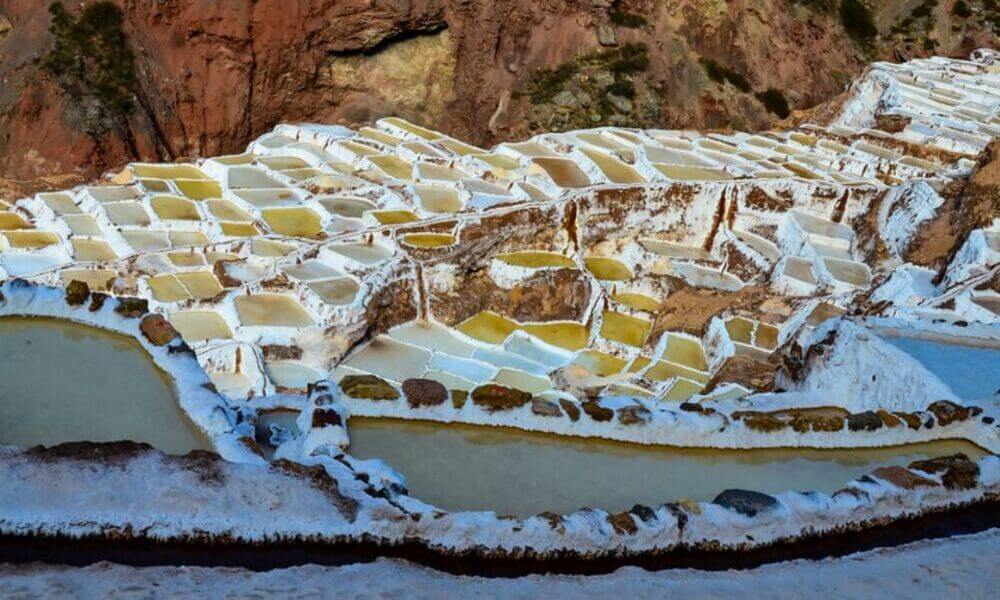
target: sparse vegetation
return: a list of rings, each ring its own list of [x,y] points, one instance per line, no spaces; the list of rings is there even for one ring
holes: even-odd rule
[[[563,86],[579,70],[574,62],[566,62],[553,69],[540,69],[535,72],[529,85],[532,103],[541,104],[549,101],[561,90]]]
[[[749,83],[743,75],[725,67],[713,60],[709,59],[701,59],[701,63],[707,74],[710,79],[718,83],[723,83],[728,82],[742,92],[746,93],[750,91],[751,87]]]
[[[630,43],[624,45],[617,49],[607,51],[603,54],[612,56],[617,55],[610,64],[611,71],[617,75],[633,75],[646,71],[649,66],[648,47],[644,44],[640,43],[638,44]]]
[[[54,37],[53,45],[43,62],[43,68],[55,76],[71,97],[78,100],[88,97],[95,99],[100,108],[113,118],[127,115],[133,108],[133,91],[134,85],[133,54],[128,46],[122,27],[122,12],[112,2],[100,2],[87,6],[78,17],[73,17],[60,2],[49,5],[51,20],[50,30]]]
[[[971,9],[967,3],[962,0],[958,0],[953,6],[951,11],[954,16],[965,19],[971,17],[972,13]]]
[[[616,81],[605,88],[605,93],[612,94],[630,99],[634,99],[636,96],[636,90],[633,82],[626,80]]]
[[[841,0],[840,9],[840,18],[847,33],[858,42],[864,44],[869,44],[874,41],[878,33],[871,10],[862,0]]]
[[[610,20],[614,25],[631,28],[638,28],[647,25],[647,19],[639,14],[631,13],[614,7],[609,13]]]
[[[933,12],[937,5],[937,0],[925,0],[911,12],[911,16],[915,19],[927,18],[931,17]]]
[[[616,47],[583,53],[556,67],[536,70],[519,96],[529,96],[532,105],[529,123],[532,129],[554,131],[608,124],[624,125],[650,122],[659,117],[660,97],[656,83],[637,79],[649,69],[650,61],[647,45],[639,43],[631,43]]]
[[[774,88],[768,88],[766,91],[755,94],[756,98],[772,113],[781,118],[785,118],[789,116],[790,112],[789,106],[786,99],[781,91]]]

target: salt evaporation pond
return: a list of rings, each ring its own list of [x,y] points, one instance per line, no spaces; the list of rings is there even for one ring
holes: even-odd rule
[[[381,458],[404,476],[411,495],[446,510],[493,510],[500,514],[527,516],[546,511],[568,513],[585,506],[616,512],[642,503],[654,507],[668,501],[686,499],[709,501],[727,487],[777,493],[791,490],[833,493],[850,481],[882,465],[905,465],[915,460],[961,452],[976,460],[986,453],[967,441],[944,441],[878,449],[815,450],[811,449],[723,450],[639,446],[592,439],[562,437],[500,428],[352,417],[349,423],[350,453],[358,458]]]
[[[49,445],[72,441],[108,441],[129,440],[148,443],[164,452],[182,454],[194,449],[211,449],[211,444],[182,411],[178,404],[172,380],[156,366],[142,347],[134,339],[67,321],[38,318],[2,318],[0,325],[0,443],[22,446]]]
[[[962,400],[976,401],[991,398],[1000,388],[1000,347],[966,345],[940,340],[901,336],[890,333],[881,333],[884,339],[913,357],[944,383]]]

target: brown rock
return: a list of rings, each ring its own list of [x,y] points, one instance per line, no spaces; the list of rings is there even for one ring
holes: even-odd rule
[[[890,133],[900,133],[910,124],[911,118],[903,115],[889,114],[878,114],[875,119],[875,128]]]
[[[88,307],[89,312],[96,312],[100,310],[103,306],[105,302],[109,297],[109,295],[104,293],[96,292],[91,293],[91,300],[89,308]]]
[[[725,361],[706,386],[707,392],[724,383],[737,383],[754,391],[761,392],[774,390],[775,377],[778,364],[777,361],[768,361],[758,360],[748,355],[739,354],[729,358]]]
[[[80,306],[89,298],[89,287],[87,283],[77,280],[72,280],[66,289],[66,303],[72,306]]]
[[[617,534],[622,535],[633,535],[639,530],[632,515],[628,512],[621,512],[607,516],[608,520]]]
[[[459,390],[451,390],[451,398],[453,407],[457,410],[462,408],[465,404],[467,400],[468,396],[468,392],[464,390]]]
[[[899,417],[884,409],[879,409],[877,413],[882,422],[886,427],[893,428],[904,425],[902,421]]]
[[[303,353],[301,348],[291,345],[266,344],[260,347],[266,360],[301,360]]]
[[[402,384],[402,389],[410,407],[413,408],[423,406],[434,406],[442,404],[448,399],[448,391],[446,387],[439,382],[428,379],[414,379],[406,379]]]
[[[946,426],[952,423],[967,420],[970,415],[969,409],[948,400],[942,400],[931,403],[928,407],[927,410],[934,414],[940,426]]]
[[[163,346],[171,342],[177,335],[176,331],[166,318],[158,314],[149,314],[143,318],[140,324],[140,329],[144,336],[155,346]]]
[[[530,393],[496,384],[487,384],[479,386],[473,390],[471,395],[473,403],[483,407],[489,412],[513,409],[527,404],[532,398]]]
[[[843,429],[845,421],[844,417],[834,416],[819,416],[812,419],[812,427],[813,431],[835,432]]]
[[[922,477],[907,469],[900,466],[888,466],[886,467],[881,467],[873,471],[872,475],[903,489],[913,489],[919,486],[935,486],[939,485],[935,481]]]
[[[540,398],[536,398],[532,400],[531,410],[533,414],[548,417],[558,417],[562,416],[562,412],[558,405],[551,401]]]
[[[561,515],[547,511],[539,514],[538,516],[547,522],[552,530],[564,530],[563,522],[563,518]]]
[[[799,415],[792,418],[790,422],[792,429],[798,433],[804,433],[810,431],[812,427],[812,418],[803,415]]]
[[[649,410],[642,406],[638,405],[633,405],[619,409],[618,414],[619,422],[624,425],[632,425],[648,423],[651,418],[651,414]]]
[[[751,411],[738,411],[733,413],[733,418],[741,420],[749,429],[760,432],[770,432],[779,431],[783,429],[787,426],[786,422],[766,413]]]
[[[600,422],[610,421],[614,415],[614,411],[602,406],[597,402],[592,400],[583,402],[581,406],[584,412],[594,420]]]
[[[565,399],[560,399],[559,403],[562,408],[570,418],[574,422],[579,420],[580,414],[580,410],[578,406],[573,402],[569,400]]]
[[[339,413],[332,408],[323,408],[313,410],[311,426],[314,428],[320,428],[329,426],[338,427],[343,426],[343,422]]]
[[[146,299],[138,298],[125,297],[117,299],[119,303],[115,308],[115,312],[120,315],[127,318],[136,318],[140,317],[148,312],[148,303]]]
[[[934,474],[942,473],[942,483],[949,489],[972,489],[978,484],[979,469],[978,465],[961,452],[952,455],[912,462],[908,468]]]
[[[353,398],[358,398],[374,400],[395,400],[399,398],[399,394],[393,386],[384,380],[374,375],[347,375],[340,380],[340,386],[344,393]]]
[[[848,415],[847,420],[848,428],[852,431],[874,431],[882,427],[882,420],[878,414],[872,411],[864,411],[866,412]]]
[[[901,412],[894,412],[893,414],[898,417],[911,429],[916,430],[920,428],[922,424],[922,420],[919,415],[913,413]]]

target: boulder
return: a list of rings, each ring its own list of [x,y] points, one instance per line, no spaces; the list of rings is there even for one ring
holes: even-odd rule
[[[749,429],[760,432],[770,432],[779,431],[785,428],[788,423],[772,415],[765,413],[753,411],[738,411],[733,413],[733,417],[741,420]]]
[[[340,427],[344,424],[341,416],[335,409],[327,407],[314,410],[312,415],[311,428],[320,428],[329,426],[334,427]]]
[[[587,401],[582,403],[582,410],[594,420],[600,422],[610,421],[614,415],[614,411],[604,407],[595,401]]]
[[[531,410],[533,414],[548,417],[558,417],[562,416],[562,411],[558,405],[551,401],[540,398],[536,398],[532,400]]]
[[[76,280],[72,280],[66,288],[66,303],[72,306],[80,306],[86,301],[90,293],[88,284],[82,281]]]
[[[488,384],[479,386],[473,390],[471,395],[473,403],[483,407],[489,412],[508,410],[523,406],[532,399],[532,395],[526,392],[496,384]]]
[[[877,413],[884,426],[891,428],[902,426],[903,422],[899,417],[884,409],[879,409]]]
[[[901,412],[894,412],[893,414],[898,417],[911,429],[916,430],[920,428],[922,424],[922,420],[919,415],[913,413]]]
[[[597,28],[597,36],[599,44],[606,47],[613,47],[618,45],[617,37],[614,28],[608,25],[599,25]]]
[[[451,390],[451,397],[453,408],[457,410],[461,409],[465,404],[467,400],[468,396],[468,392],[464,390]]]
[[[901,466],[896,465],[892,466],[881,467],[873,471],[872,475],[880,479],[884,480],[897,487],[904,489],[910,490],[920,486],[937,486],[938,484],[934,481],[921,476]]]
[[[978,484],[979,469],[978,465],[961,452],[952,455],[917,461],[910,463],[909,468],[933,474],[942,473],[941,478],[945,487],[949,489],[972,489]]]
[[[650,507],[636,503],[629,512],[639,518],[644,522],[649,523],[657,519],[655,511]]]
[[[753,517],[760,513],[776,509],[779,505],[778,501],[772,496],[758,492],[738,489],[727,489],[715,497],[712,503],[717,504],[744,515]]]
[[[629,98],[611,93],[606,94],[607,99],[617,111],[627,114],[632,112],[634,108],[633,102]]]
[[[628,512],[621,512],[607,516],[608,520],[617,534],[622,535],[626,534],[631,536],[639,530],[632,515]]]
[[[448,399],[449,395],[447,388],[439,382],[433,380],[420,378],[413,378],[405,380],[402,384],[402,390],[410,407],[433,406],[441,405]]]
[[[176,331],[166,318],[158,314],[149,314],[143,318],[140,324],[140,330],[150,343],[156,346],[163,346],[171,342],[177,335]]]
[[[580,414],[580,410],[577,405],[573,402],[569,400],[565,399],[560,399],[559,403],[562,408],[570,418],[574,422],[579,420]]]
[[[852,431],[874,431],[882,427],[882,420],[878,414],[873,411],[867,411],[860,413],[852,414],[847,417],[848,428]]]
[[[115,308],[116,313],[126,318],[136,318],[140,317],[148,312],[148,303],[146,299],[125,297],[118,299],[118,304]]]
[[[347,375],[340,380],[340,386],[343,392],[349,397],[374,400],[395,400],[399,398],[399,394],[393,386],[384,380],[374,375]]]
[[[970,410],[949,400],[940,400],[930,404],[926,409],[935,415],[939,425],[946,426],[952,423],[963,421],[969,418],[970,414]]]
[[[618,414],[619,422],[623,425],[627,425],[646,424],[651,420],[652,416],[650,411],[642,405],[632,405],[619,409]]]

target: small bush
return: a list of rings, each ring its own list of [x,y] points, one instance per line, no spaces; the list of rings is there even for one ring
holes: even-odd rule
[[[776,115],[780,118],[787,118],[790,114],[790,110],[786,99],[781,91],[774,88],[770,88],[765,91],[755,94],[756,98],[772,113]]]
[[[61,79],[70,94],[78,99],[84,95],[93,95],[109,113],[120,115],[128,114],[132,108],[132,91],[134,87],[133,54],[129,48],[122,27],[123,15],[118,7],[110,2],[97,2],[86,7],[78,18],[73,17],[59,2],[49,5],[51,19],[50,30],[54,37],[53,45],[42,64],[43,68]]]
[[[563,86],[571,77],[577,73],[578,69],[577,65],[571,62],[566,62],[554,69],[540,69],[535,72],[530,83],[531,95],[532,102],[536,104],[541,104],[549,101],[561,90]]]
[[[617,81],[609,85],[605,88],[605,92],[630,99],[634,99],[636,96],[636,90],[634,84],[628,80],[623,80],[621,81]]]
[[[968,4],[962,0],[958,0],[953,6],[951,11],[954,16],[961,18],[968,18],[972,16],[972,11]]]
[[[870,9],[860,0],[842,0],[840,6],[840,15],[842,23],[847,33],[858,42],[865,44],[873,42],[878,33]]]
[[[628,75],[637,74],[646,71],[649,66],[648,49],[646,45],[641,43],[637,44],[630,43],[624,45],[617,50],[617,58],[611,63],[610,68],[612,72],[618,75]]]
[[[919,5],[910,13],[915,19],[928,18],[932,16],[933,11],[937,4],[937,0],[926,0],[921,4]]]
[[[647,20],[641,14],[630,13],[620,9],[612,9],[609,13],[610,21],[615,25],[631,28],[638,28],[647,25]]]
[[[701,63],[707,74],[710,79],[718,83],[728,82],[738,89],[742,92],[746,93],[751,90],[751,86],[744,76],[736,72],[721,65],[715,61],[710,59],[702,59]]]

